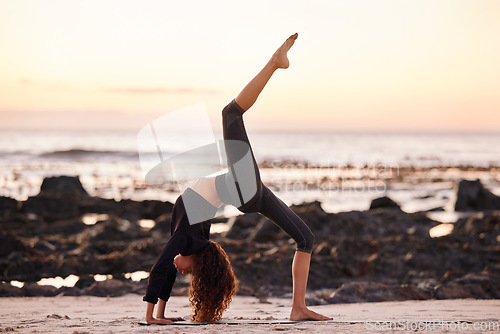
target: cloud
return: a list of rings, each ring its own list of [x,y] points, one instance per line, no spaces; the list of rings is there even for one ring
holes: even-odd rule
[[[174,88],[150,87],[119,87],[115,88],[110,88],[105,90],[111,93],[134,94],[166,94],[170,95],[179,94],[210,94],[210,95],[223,93],[221,91],[212,89],[205,89],[184,87]]]

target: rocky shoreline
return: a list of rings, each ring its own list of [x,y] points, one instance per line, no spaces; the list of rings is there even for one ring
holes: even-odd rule
[[[441,223],[427,217],[426,212],[408,213],[401,210],[397,204],[386,198],[373,201],[370,210],[335,213],[326,213],[317,201],[290,207],[310,226],[316,238],[308,284],[308,305],[355,302],[422,299],[477,298],[481,299],[500,298],[500,200],[477,181],[464,181],[458,183],[455,207],[456,211],[475,211],[472,216],[458,220],[449,234],[432,239],[428,231]],[[39,194],[22,201],[0,196],[0,222],[2,229],[0,237],[0,296],[40,296],[71,295],[118,296],[128,293],[144,293],[147,279],[137,282],[125,278],[123,274],[138,271],[148,271],[168,240],[172,203],[159,201],[112,200],[89,196],[77,177],[59,176],[44,179]],[[294,250],[293,240],[263,216],[255,213],[228,218],[216,218],[213,223],[227,223],[230,229],[223,233],[213,233],[211,238],[221,244],[228,254],[240,283],[239,294],[257,296],[263,300],[272,296],[286,296],[291,294],[291,261]],[[74,287],[54,287],[35,284],[43,277],[66,277],[71,274],[79,276],[79,280]],[[187,282],[179,275],[173,295],[186,295]],[[89,225],[84,222],[84,216],[89,215],[102,215],[95,224]],[[113,275],[113,279],[95,282],[95,274]],[[140,222],[145,219],[155,222],[151,229],[142,227]],[[22,288],[12,286],[9,282],[14,280],[25,282]]]

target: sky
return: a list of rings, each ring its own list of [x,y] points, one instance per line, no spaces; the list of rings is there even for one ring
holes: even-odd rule
[[[395,132],[500,132],[500,19],[500,0],[410,0],[212,1],[12,0],[0,0],[0,129],[139,129],[156,118],[187,106],[203,103],[214,127],[220,126],[220,111],[266,63],[270,57],[289,35],[297,32],[299,37],[289,53],[290,69],[277,71],[253,108],[245,116],[246,126],[256,130],[352,131]]]

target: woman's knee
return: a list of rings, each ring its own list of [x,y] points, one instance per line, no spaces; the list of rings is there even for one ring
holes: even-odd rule
[[[237,116],[241,116],[244,114],[245,110],[244,110],[238,105],[234,99],[231,102],[223,108],[222,112],[222,116],[224,116],[231,113],[237,115]]]
[[[297,250],[309,253],[312,253],[313,248],[315,240],[314,235],[311,230],[307,227],[307,229],[303,231],[302,232],[302,239],[298,242],[297,243]]]

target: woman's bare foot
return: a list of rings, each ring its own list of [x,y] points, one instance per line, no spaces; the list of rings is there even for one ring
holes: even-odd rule
[[[333,318],[327,317],[310,310],[306,307],[301,308],[297,307],[293,307],[291,312],[290,315],[290,320],[298,321],[301,320],[311,320],[320,321],[333,320]]]
[[[283,68],[285,69],[289,67],[289,61],[287,55],[287,53],[293,45],[298,36],[297,32],[293,35],[291,35],[273,55],[270,61],[275,68]]]
[[[154,318],[147,318],[146,321],[149,324],[154,324],[169,325],[173,324],[173,321],[165,318],[158,318],[160,319]]]
[[[180,317],[157,317],[157,319],[168,320],[175,322],[176,321],[184,321],[184,318]]]

